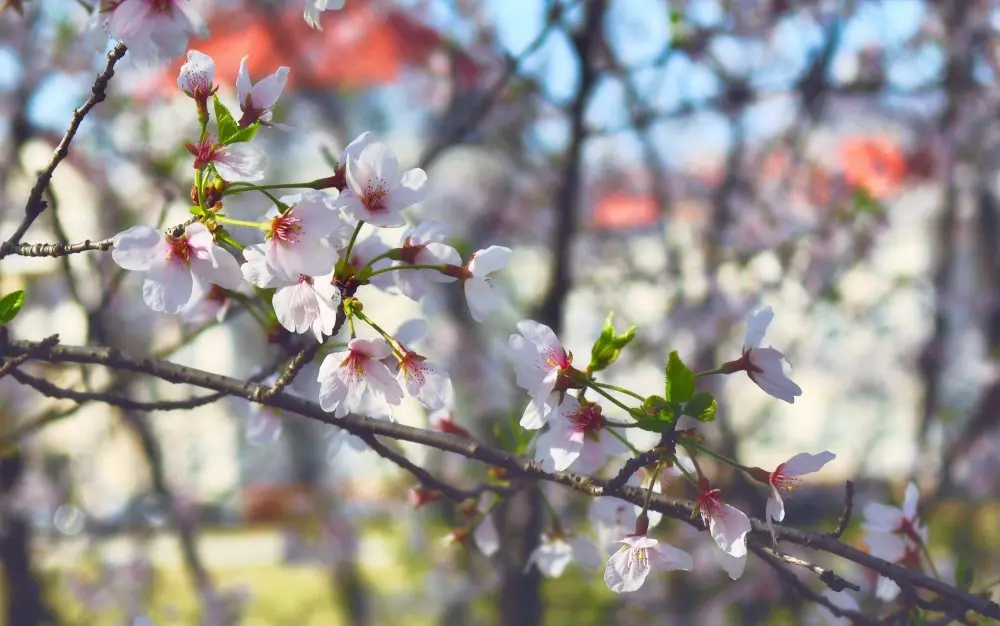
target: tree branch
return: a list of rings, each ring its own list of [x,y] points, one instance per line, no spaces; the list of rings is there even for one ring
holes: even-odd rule
[[[85,117],[95,106],[106,98],[108,85],[114,74],[114,66],[125,55],[127,47],[119,42],[107,55],[107,63],[103,71],[98,74],[92,87],[91,94],[81,107],[75,109],[68,127],[46,167],[39,175],[30,193],[25,208],[25,217],[10,238],[0,245],[0,259],[16,252],[22,237],[47,206],[42,196],[50,183],[55,170],[68,154],[70,145]]]
[[[610,488],[610,481],[566,471],[545,472],[537,462],[519,457],[458,436],[350,414],[337,419],[313,402],[281,392],[259,403],[299,414],[324,423],[340,427],[360,437],[370,434],[421,444],[505,469],[512,475],[551,481],[590,496],[610,496],[641,505],[646,495],[646,490],[628,486]],[[0,346],[0,356],[15,357],[31,352],[32,358],[53,363],[92,364],[151,375],[176,384],[188,384],[250,400],[259,397],[262,386],[149,357],[136,359],[114,349],[88,346],[43,346],[35,342],[19,340]],[[854,562],[893,580],[904,589],[924,589],[987,617],[1000,619],[1000,605],[984,597],[977,596],[920,573],[886,561],[841,542],[828,534],[816,533],[775,525],[774,532],[777,539],[835,555]],[[697,517],[697,504],[653,493],[649,508],[703,530],[704,526]],[[753,532],[768,533],[768,525],[760,519],[751,519]],[[0,448],[8,442],[0,439]]]

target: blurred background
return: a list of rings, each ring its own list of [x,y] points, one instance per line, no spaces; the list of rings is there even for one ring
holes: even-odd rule
[[[586,356],[609,310],[619,330],[637,324],[638,339],[607,380],[647,395],[661,389],[664,358],[674,348],[698,370],[739,356],[747,311],[764,302],[777,312],[767,342],[787,353],[804,395],[793,405],[778,403],[741,376],[711,382],[721,401],[717,421],[703,430],[713,446],[747,465],[772,467],[798,452],[834,451],[838,458],[792,495],[787,523],[827,531],[835,527],[847,479],[857,482],[856,507],[872,499],[899,502],[906,481],[916,480],[943,578],[971,565],[977,582],[997,579],[1000,386],[995,364],[1000,346],[1000,125],[1000,4],[983,0],[347,0],[345,9],[322,14],[322,32],[306,27],[300,1],[195,1],[211,32],[189,46],[214,57],[220,97],[235,109],[235,75],[244,54],[254,81],[285,65],[292,71],[274,118],[291,129],[265,128],[256,136],[270,155],[269,183],[322,178],[347,142],[368,129],[394,148],[403,166],[428,170],[430,195],[411,215],[446,223],[462,255],[493,243],[515,252],[501,283],[510,304],[483,326],[473,322],[455,285],[418,303],[368,287],[358,295],[388,331],[419,315],[430,325],[421,350],[447,367],[457,388],[453,419],[485,440],[502,445],[527,401],[515,386],[506,344],[517,320],[529,317],[549,324],[575,353]],[[606,590],[599,573],[573,568],[556,580],[524,566],[549,518],[537,498],[522,494],[497,509],[502,549],[492,557],[441,542],[456,523],[454,508],[438,503],[415,509],[406,496],[414,480],[331,428],[228,399],[181,411],[141,411],[47,399],[8,377],[0,380],[0,496],[6,524],[0,532],[0,597],[21,610],[11,624],[442,624],[802,624],[811,611],[758,561],[737,584],[713,567],[651,579],[640,593],[621,598]],[[109,98],[86,119],[48,194],[50,208],[25,236],[25,242],[99,240],[136,224],[168,226],[186,220],[192,160],[182,144],[198,132],[193,102],[175,86],[181,59],[166,67],[139,66],[125,58],[111,83]],[[57,331],[63,343],[107,345],[241,378],[270,373],[281,353],[248,317],[232,310],[224,325],[211,323],[213,311],[180,319],[151,313],[141,302],[139,276],[122,274],[105,253],[56,259],[7,257],[0,267],[0,292],[26,288],[28,302],[10,332],[33,341]],[[0,233],[5,239],[19,224],[28,192],[103,64],[106,40],[83,37],[87,8],[64,0],[8,1],[0,15]],[[185,400],[192,391],[100,368],[48,367],[30,370],[67,388],[106,389],[139,400]],[[404,445],[411,459],[457,481],[486,473],[456,458]],[[576,531],[587,528],[585,499],[545,488]],[[664,523],[659,532],[697,556],[710,542],[681,523]],[[233,217],[257,218],[270,206],[266,198],[242,195],[225,206]],[[761,517],[764,497],[735,478],[729,488],[742,509]],[[428,418],[414,402],[395,414],[400,421],[426,427]],[[872,585],[869,574],[835,561],[839,574]],[[861,542],[856,519],[845,540]],[[402,231],[387,230],[382,239],[394,245]],[[295,383],[309,395],[309,370]],[[680,483],[669,492],[692,498]]]

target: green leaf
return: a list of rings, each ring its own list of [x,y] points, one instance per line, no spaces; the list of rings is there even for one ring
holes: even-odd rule
[[[621,352],[635,337],[636,327],[632,326],[624,333],[616,335],[613,324],[613,313],[609,313],[601,333],[593,345],[591,360],[589,366],[590,371],[594,372],[606,369],[619,357]]]
[[[236,131],[222,140],[224,144],[229,144],[243,142],[250,142],[255,136],[260,127],[260,122],[255,122],[246,128],[241,128]]]
[[[256,122],[245,128],[240,128],[238,122],[217,96],[213,96],[213,105],[216,118],[216,122],[218,135],[218,140],[220,144],[227,145],[234,143],[251,141],[259,128],[260,124]]]
[[[699,391],[693,395],[689,401],[687,401],[684,407],[683,414],[694,418],[704,422],[710,422],[714,420],[717,408],[717,403],[711,394],[703,391]]]
[[[19,290],[6,295],[0,299],[0,325],[6,325],[18,315],[24,304],[25,298],[25,294],[24,290]]]
[[[661,420],[656,417],[644,417],[637,420],[637,427],[646,431],[659,433],[661,434],[670,432],[674,426],[674,422]]]
[[[689,401],[694,394],[695,384],[695,378],[693,373],[681,360],[676,351],[671,351],[666,367],[665,396],[668,401],[680,403]]]

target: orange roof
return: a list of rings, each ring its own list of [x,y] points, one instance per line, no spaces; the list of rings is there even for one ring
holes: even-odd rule
[[[611,193],[601,198],[594,208],[592,218],[592,227],[604,230],[624,230],[652,226],[660,220],[660,212],[655,199],[650,195],[642,195],[626,193]]]
[[[313,30],[303,21],[301,7],[294,3],[272,13],[245,6],[227,7],[207,16],[210,35],[208,39],[191,41],[190,47],[212,57],[216,65],[216,83],[234,83],[241,57],[249,55],[247,66],[252,80],[256,82],[282,65],[291,67],[287,88],[348,89],[394,82],[406,64],[425,64],[432,53],[444,45],[455,51],[458,75],[469,82],[478,76],[479,68],[469,55],[459,50],[436,30],[418,22],[399,9],[382,10],[360,1],[348,2],[343,10],[327,12],[322,15],[323,31]],[[175,90],[177,75],[184,58],[175,61],[163,76],[158,90]]]
[[[876,199],[881,199],[897,191],[907,173],[907,160],[901,149],[892,139],[883,137],[860,137],[843,140],[840,147],[841,158],[845,179],[849,185],[863,189]]]

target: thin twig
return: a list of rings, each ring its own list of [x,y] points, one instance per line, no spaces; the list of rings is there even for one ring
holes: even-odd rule
[[[772,568],[782,581],[794,590],[806,600],[823,606],[836,616],[850,619],[856,624],[864,624],[868,626],[879,626],[879,620],[858,612],[846,610],[834,604],[824,596],[814,591],[789,570],[783,567],[779,559],[775,557],[763,547],[750,544],[749,548],[768,565]]]
[[[103,71],[98,74],[92,87],[91,94],[81,107],[74,110],[69,126],[55,150],[47,166],[40,173],[30,192],[25,208],[25,217],[10,238],[0,246],[0,259],[14,253],[22,237],[47,206],[43,198],[43,193],[50,183],[55,170],[68,154],[70,145],[85,117],[95,106],[106,98],[108,85],[114,74],[114,66],[125,55],[127,47],[119,42],[107,55],[107,63]]]
[[[854,483],[849,480],[845,482],[845,497],[843,509],[838,521],[837,528],[829,535],[838,539],[842,536],[849,524],[853,513]]]

